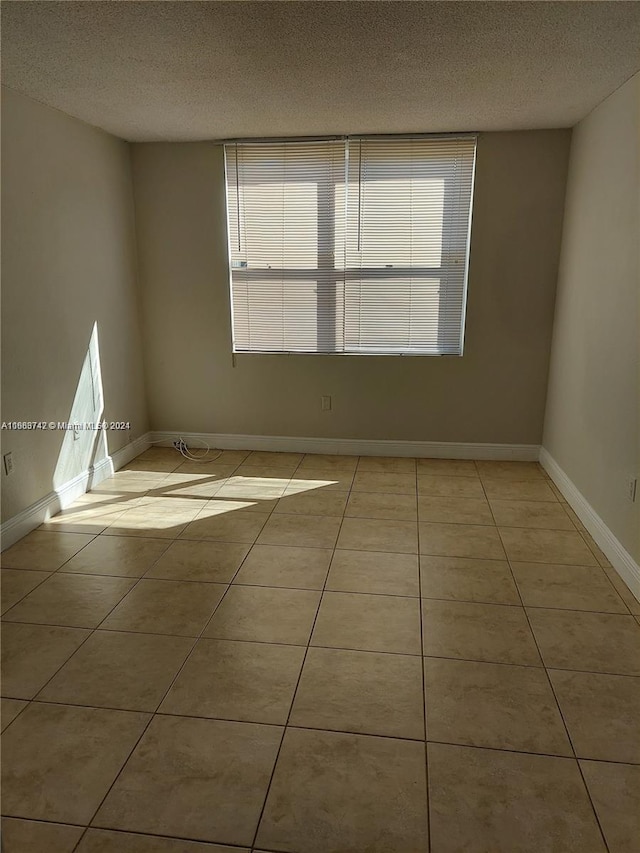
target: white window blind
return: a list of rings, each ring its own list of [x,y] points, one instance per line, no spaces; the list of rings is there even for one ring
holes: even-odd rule
[[[234,352],[298,352],[404,354],[462,354],[476,137],[466,137],[364,138],[311,141],[246,142],[225,144]]]

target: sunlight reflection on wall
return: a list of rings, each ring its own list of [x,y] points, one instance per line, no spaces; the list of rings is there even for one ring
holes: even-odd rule
[[[53,487],[56,491],[67,482],[91,469],[92,465],[108,456],[106,433],[102,430],[81,428],[76,431],[69,429],[64,433],[60,452],[53,477]],[[100,423],[104,410],[104,400],[100,361],[97,323],[95,323],[91,335],[72,406],[67,422],[83,425]]]

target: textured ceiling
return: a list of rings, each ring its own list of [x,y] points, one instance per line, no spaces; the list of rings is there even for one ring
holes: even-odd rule
[[[2,3],[2,55],[4,84],[129,140],[190,140],[233,137],[392,132],[521,129],[571,126],[640,68],[640,2],[295,2],[6,2]]]

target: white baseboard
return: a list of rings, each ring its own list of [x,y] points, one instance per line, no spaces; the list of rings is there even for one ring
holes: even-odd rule
[[[395,456],[412,457],[529,461],[537,461],[540,449],[538,445],[475,443],[459,443],[415,441],[371,440],[229,434],[213,434],[171,431],[157,431],[150,434],[152,443],[170,446],[175,439],[182,438],[189,444],[191,440],[195,448],[204,442],[212,448],[224,449],[274,451],[347,455]]]
[[[592,537],[635,597],[640,601],[640,567],[629,553],[546,449],[543,446],[540,450],[540,462]]]
[[[149,434],[147,433],[101,460],[45,496],[2,524],[0,532],[3,551],[44,522],[72,503],[89,490],[110,476],[150,446]]]

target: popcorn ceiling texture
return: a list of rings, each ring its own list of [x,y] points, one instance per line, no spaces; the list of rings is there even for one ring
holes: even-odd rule
[[[236,137],[390,132],[530,129],[572,126],[640,68],[640,2],[14,2],[5,0],[2,10],[4,83],[31,97],[131,141],[218,139]]]

